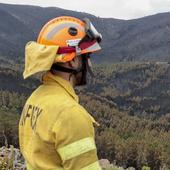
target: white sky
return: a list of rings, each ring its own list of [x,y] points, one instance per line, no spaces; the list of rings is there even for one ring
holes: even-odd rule
[[[46,7],[52,6],[54,7],[58,7],[71,10],[90,13],[97,16],[110,18],[129,19],[139,18],[145,16],[163,12],[170,12],[170,0],[4,0],[0,0],[0,3],[19,4],[23,4],[36,5]]]

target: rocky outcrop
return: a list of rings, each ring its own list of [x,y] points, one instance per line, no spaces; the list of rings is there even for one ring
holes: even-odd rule
[[[4,146],[0,148],[0,169],[3,170],[24,170],[26,169],[23,157],[22,156],[19,149],[14,148],[13,146],[10,146],[10,148],[8,148]]]

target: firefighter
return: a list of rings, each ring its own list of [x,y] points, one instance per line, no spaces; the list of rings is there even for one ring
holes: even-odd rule
[[[27,43],[25,50],[25,64],[24,79],[39,72],[45,72],[42,77],[42,83],[31,95],[27,100],[22,112],[19,124],[19,141],[21,151],[26,161],[27,170],[100,170],[101,168],[98,161],[97,152],[94,137],[94,129],[93,125],[97,123],[91,115],[79,104],[79,100],[74,90],[74,87],[84,85],[86,84],[87,72],[89,72],[92,76],[92,66],[90,60],[90,54],[101,49],[99,44],[102,39],[101,33],[100,35],[88,18],[82,20],[68,16],[62,16],[50,20],[41,30],[38,37],[37,42],[32,41]]]

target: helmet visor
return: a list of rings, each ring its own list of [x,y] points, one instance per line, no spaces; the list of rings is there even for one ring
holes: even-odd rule
[[[100,34],[92,23],[88,18],[86,18],[82,20],[85,22],[85,29],[86,35],[82,40],[81,42],[90,41],[96,40],[99,44],[102,40],[102,37],[101,32]]]
[[[100,34],[92,23],[88,18],[85,18],[84,21],[86,24],[85,30],[87,35],[93,40],[96,39],[98,43],[100,43],[102,39],[102,37],[101,32]]]

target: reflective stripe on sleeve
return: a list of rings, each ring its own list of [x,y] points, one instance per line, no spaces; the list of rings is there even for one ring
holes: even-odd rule
[[[81,170],[102,170],[100,166],[98,161],[96,162],[95,162],[85,167],[80,169]]]
[[[80,140],[67,145],[61,148],[60,148],[57,150],[63,161],[65,161],[80,155],[89,151],[96,149],[96,146],[93,138],[89,137],[87,138],[85,138]]]
[[[29,165],[31,164],[26,163],[27,167],[27,170],[33,170],[33,168]]]
[[[27,166],[26,170],[35,170],[29,165],[31,164],[26,163],[26,168]],[[61,167],[58,167],[54,170],[65,170]]]

